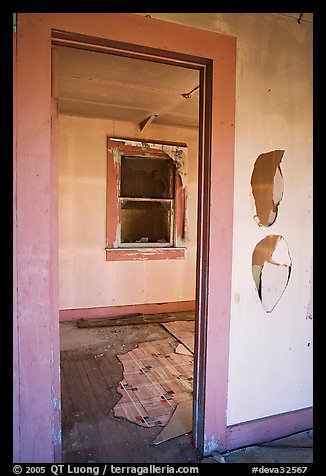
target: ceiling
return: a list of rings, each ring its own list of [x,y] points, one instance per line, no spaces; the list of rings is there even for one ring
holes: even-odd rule
[[[96,52],[69,47],[58,46],[59,54],[59,113],[132,122],[136,123],[141,131],[150,123],[162,124],[183,127],[198,127],[199,117],[199,72],[192,69],[132,58],[128,58],[100,52]],[[301,21],[312,22],[312,13],[304,13],[301,17]],[[301,14],[293,13],[279,13],[299,20]]]
[[[74,48],[59,46],[59,113],[102,118],[136,123],[142,131],[150,122],[160,124],[184,127],[198,127],[199,103],[199,71],[188,68],[91,51]]]
[[[279,15],[286,16],[292,18],[298,22],[298,20],[300,25],[300,22],[304,22],[313,23],[313,13],[277,13],[277,15]]]

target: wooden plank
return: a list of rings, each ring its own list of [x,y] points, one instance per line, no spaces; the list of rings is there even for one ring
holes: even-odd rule
[[[62,444],[63,461],[70,461],[73,459],[74,462],[84,462],[88,460],[84,442],[85,435],[79,425],[80,418],[79,416],[81,412],[78,406],[79,402],[78,395],[80,388],[78,385],[78,380],[74,379],[76,374],[74,365],[69,365],[69,361],[66,366],[62,359],[61,364],[61,383],[62,405],[62,431],[63,435]]]
[[[99,363],[94,355],[94,361],[88,359],[83,361],[83,364],[86,374],[88,377],[91,388],[97,403],[96,406],[104,416],[108,413],[112,408],[109,402],[109,390],[106,386],[106,382],[101,371],[99,369]]]
[[[62,362],[62,371],[66,373],[67,379],[67,384],[69,381],[69,391],[71,400],[75,411],[75,415],[77,418],[81,415],[91,413],[91,408],[88,401],[89,397],[88,393],[84,392],[84,388],[88,388],[87,382],[83,382],[82,378],[79,371],[80,361],[76,360],[74,361],[66,361]]]
[[[81,319],[77,321],[77,326],[82,328],[87,327],[98,327],[112,325],[111,322],[116,321],[131,320],[142,316],[142,314],[140,313],[133,313],[135,314],[130,314],[117,317],[113,317],[94,319]],[[117,325],[119,324],[114,324]]]
[[[153,114],[143,120],[139,125],[140,132],[141,131],[142,131],[158,116],[155,114]]]
[[[126,142],[130,141],[132,142],[147,143],[155,145],[164,145],[182,147],[188,147],[187,143],[181,142],[170,141],[158,140],[149,139],[145,138],[133,137],[110,136],[110,139],[115,140],[122,140]]]
[[[164,323],[178,321],[195,321],[195,315],[193,311],[187,312],[173,313],[151,314],[144,315],[140,314],[128,315],[124,316],[95,319],[82,319],[77,321],[77,325],[79,328],[92,327],[97,327],[116,326],[136,324]]]
[[[112,355],[107,355],[99,361],[98,366],[104,380],[101,381],[105,384],[107,388],[110,393],[110,397],[112,404],[112,408],[117,402],[121,397],[116,388],[118,384],[122,379],[123,375],[123,371],[122,366],[116,357]],[[112,363],[113,359],[116,363]]]

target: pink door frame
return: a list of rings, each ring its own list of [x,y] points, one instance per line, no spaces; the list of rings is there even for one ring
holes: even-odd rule
[[[202,381],[197,381],[195,387],[195,423],[196,445],[205,455],[214,449],[225,450],[227,446],[227,426],[226,422],[231,281],[233,207],[233,192],[236,38],[131,14],[56,14],[21,13],[17,17],[17,30],[15,116],[16,150],[15,167],[15,283],[14,346],[14,462],[45,462],[60,461],[61,440],[60,411],[58,278],[57,158],[52,137],[56,126],[51,104],[51,36],[53,30],[84,35],[98,39],[124,43],[168,53],[172,52],[210,60],[212,67],[212,99],[210,124],[204,124],[205,134],[200,148],[211,157],[208,177],[202,177],[201,188],[208,202],[201,205],[199,228],[200,255],[198,260],[199,284],[198,294],[197,371]]]

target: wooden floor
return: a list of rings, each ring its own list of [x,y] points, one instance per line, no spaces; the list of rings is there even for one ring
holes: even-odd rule
[[[198,461],[195,450],[192,445],[191,434],[178,437],[157,446],[150,445],[162,428],[145,428],[122,419],[114,418],[112,409],[121,397],[115,388],[123,376],[123,368],[116,356],[132,350],[140,342],[166,338],[171,334],[159,323],[138,325],[80,329],[74,322],[61,323],[61,374],[63,463],[74,463],[96,462],[101,463],[189,463]]]

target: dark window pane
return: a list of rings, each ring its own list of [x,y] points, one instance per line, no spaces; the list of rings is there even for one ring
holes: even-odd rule
[[[121,173],[120,196],[133,198],[137,197],[144,198],[172,198],[172,191],[173,187],[170,186],[170,181],[171,159],[136,158],[122,157],[121,160]]]
[[[170,236],[171,204],[168,202],[163,203],[157,202],[137,202],[127,201],[122,203],[121,208],[121,243],[139,242],[146,243],[170,243]]]

